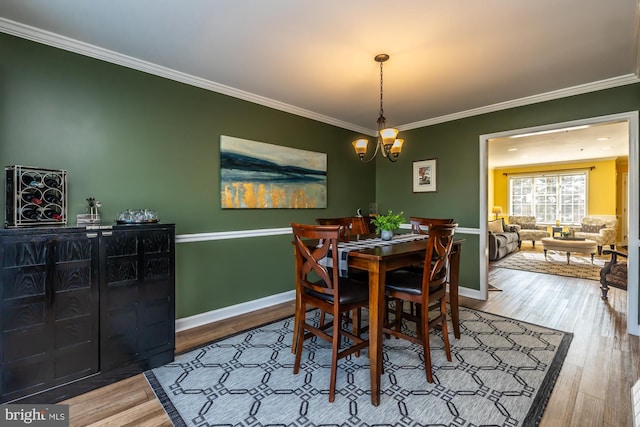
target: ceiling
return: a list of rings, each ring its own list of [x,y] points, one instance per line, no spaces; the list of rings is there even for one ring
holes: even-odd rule
[[[538,164],[559,163],[571,161],[590,160],[610,158],[628,157],[629,149],[629,127],[627,122],[612,122],[580,126],[580,129],[572,127],[547,130],[528,136],[524,133],[513,136],[490,139],[488,145],[488,168],[495,168]]]
[[[525,1],[493,0],[462,0],[453,2],[429,0],[325,0],[316,2],[295,0],[120,0],[98,1],[76,0],[1,0],[0,5],[0,31],[195,85],[367,134],[374,135],[379,111],[380,68],[373,58],[377,53],[388,53],[391,59],[384,64],[384,108],[387,124],[403,130],[495,110],[639,81],[639,0],[547,0]]]

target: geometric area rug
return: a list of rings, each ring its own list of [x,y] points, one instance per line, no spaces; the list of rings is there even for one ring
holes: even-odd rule
[[[569,263],[567,263],[566,252],[548,251],[546,259],[542,250],[523,250],[517,251],[495,262],[490,263],[492,267],[512,269],[541,273],[580,278],[600,281],[600,269],[610,260],[610,256],[595,256],[592,264],[590,254],[583,254],[571,253]]]
[[[369,360],[365,349],[359,357],[351,355],[339,361],[335,402],[329,404],[328,396],[331,349],[327,342],[313,338],[304,342],[300,374],[293,375],[294,356],[291,351],[293,321],[291,317],[248,330],[176,356],[175,362],[145,372],[145,376],[174,424],[178,426],[404,426],[478,426],[482,425],[527,426],[538,424],[553,388],[572,339],[571,334],[460,306],[461,339],[456,339],[450,334],[452,362],[447,362],[440,331],[430,335],[434,383],[427,383],[421,348],[403,339],[384,339],[384,372],[382,376],[380,406],[371,406],[370,397]],[[318,310],[306,314],[317,322]]]

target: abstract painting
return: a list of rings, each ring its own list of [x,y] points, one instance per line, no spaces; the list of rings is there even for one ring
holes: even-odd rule
[[[326,208],[327,204],[326,190],[327,154],[242,139],[223,135],[220,140],[221,205],[222,209],[315,208]]]

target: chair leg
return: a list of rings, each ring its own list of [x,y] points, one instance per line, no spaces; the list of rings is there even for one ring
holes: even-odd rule
[[[319,327],[320,327],[324,326],[325,318],[326,311],[321,311],[320,316],[319,323]]]
[[[304,326],[306,322],[305,317],[305,310],[301,307],[297,315],[298,319],[297,336],[295,340],[296,342],[295,358],[294,367],[294,374],[297,374],[299,371],[301,359],[304,337]]]
[[[297,345],[298,329],[300,325],[299,324],[298,313],[297,308],[294,317],[294,323],[292,340],[291,353],[294,354],[296,353]]]
[[[361,309],[355,309],[353,310],[352,311],[352,332],[354,336],[360,337],[361,319]],[[358,357],[360,356],[360,350],[355,351],[355,356]]]
[[[451,362],[452,360],[450,345],[448,333],[448,329],[446,313],[446,299],[443,297],[440,304],[440,311],[442,318],[442,329],[443,339],[445,347],[446,356],[448,361]]]
[[[338,315],[339,319],[334,319],[334,327],[332,343],[332,357],[330,379],[329,401],[330,403],[334,402],[335,396],[336,381],[337,371],[337,364],[339,348],[341,337],[340,331],[341,327],[340,319],[341,315]]]
[[[422,304],[420,316],[420,323],[422,323],[422,329],[424,333],[422,335],[422,340],[424,359],[426,376],[428,383],[433,383],[432,368],[429,337],[428,314],[428,304]]]
[[[415,314],[419,319],[416,323],[416,334],[418,338],[421,338],[421,336],[424,332],[426,330],[422,327],[423,323],[421,319],[422,314],[422,308],[421,310],[422,305],[416,303],[416,314]],[[426,332],[428,335],[428,323],[427,326]],[[428,306],[427,308],[427,314],[428,312]]]
[[[300,326],[299,309],[298,305],[300,304],[300,298],[299,293],[300,292],[296,291],[296,303],[294,313],[294,324],[292,342],[291,351],[294,355],[296,352],[297,345],[298,329]]]
[[[403,300],[396,298],[395,301],[395,330],[399,332],[401,331],[402,320]]]

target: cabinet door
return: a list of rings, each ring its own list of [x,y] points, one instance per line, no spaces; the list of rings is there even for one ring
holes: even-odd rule
[[[52,278],[53,292],[51,299],[51,321],[55,342],[55,350],[53,356],[55,383],[60,384],[90,375],[99,371],[99,302],[97,233],[81,233],[60,234],[56,236],[52,257],[54,277]]]
[[[169,351],[172,356],[175,345],[175,278],[174,229],[163,227],[134,227],[103,233],[100,242],[101,276],[101,361],[103,370],[119,368],[135,362],[141,362],[145,368],[151,367],[147,362],[155,355]]]
[[[0,272],[2,279],[2,292],[0,322],[0,356],[1,398],[3,402],[63,384],[86,376],[98,371],[98,297],[97,276],[92,259],[97,248],[86,234],[79,233],[41,234],[18,234],[0,238]]]

